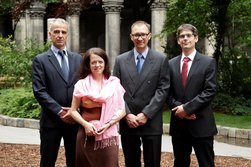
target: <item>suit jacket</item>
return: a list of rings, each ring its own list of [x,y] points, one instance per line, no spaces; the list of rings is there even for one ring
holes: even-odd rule
[[[68,82],[64,79],[62,71],[58,61],[50,48],[47,52],[38,55],[33,59],[32,70],[32,82],[33,92],[35,97],[41,106],[40,127],[58,127],[62,126],[63,122],[60,118],[58,114],[62,107],[70,107],[71,105],[72,97],[73,93],[74,85],[77,81],[77,74],[82,58],[79,54],[67,51],[69,63],[69,77]]]
[[[167,57],[149,48],[149,51],[142,67],[140,75],[137,73],[133,50],[127,52],[120,55],[116,58],[113,72],[116,77],[120,78],[122,85],[126,91],[124,98],[126,105],[126,110],[127,114],[132,113],[136,115],[141,112],[144,112],[149,118],[146,124],[137,128],[129,128],[127,124],[125,119],[120,120],[120,133],[128,135],[157,135],[162,134],[162,111],[163,105],[167,96],[168,91],[169,87],[169,80],[168,61]]]
[[[216,126],[211,106],[211,102],[215,96],[216,92],[216,66],[215,59],[201,54],[197,52],[193,61],[188,75],[186,84],[185,89],[182,85],[181,78],[180,63],[181,59],[181,55],[173,58],[169,61],[170,69],[170,78],[171,82],[170,87],[170,95],[168,99],[169,107],[173,108],[179,105],[183,104],[184,109],[189,115],[196,114],[196,120],[181,119],[175,116],[172,111],[170,126],[170,135],[174,136],[178,136],[183,133],[187,130],[195,137],[208,137],[216,134],[217,132]]]

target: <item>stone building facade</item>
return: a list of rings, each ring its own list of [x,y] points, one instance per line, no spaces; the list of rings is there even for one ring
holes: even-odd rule
[[[103,0],[102,3],[90,9],[84,10],[80,9],[79,5],[72,3],[73,4],[71,12],[64,18],[70,23],[69,36],[67,45],[68,49],[78,52],[84,52],[91,47],[100,47],[106,50],[109,56],[112,66],[117,55],[132,48],[132,43],[130,40],[130,27],[132,23],[138,19],[146,21],[151,24],[153,37],[151,41],[150,47],[163,53],[165,44],[165,39],[157,36],[161,31],[164,24],[166,13],[166,0],[154,0],[147,12],[145,9],[148,2],[147,0],[142,0],[142,3],[137,4],[142,14],[138,17],[135,17],[133,11],[133,0]],[[35,39],[38,43],[43,43],[47,40],[48,28],[50,18],[45,18],[46,10],[47,6],[38,0],[37,2],[32,3],[29,9],[24,12],[16,27],[14,34],[16,41],[20,44],[24,43],[26,39]]]

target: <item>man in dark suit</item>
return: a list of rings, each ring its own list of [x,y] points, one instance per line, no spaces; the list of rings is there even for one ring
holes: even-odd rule
[[[192,24],[182,24],[177,30],[177,40],[182,50],[182,54],[174,58],[169,61],[170,69],[170,95],[168,99],[169,107],[172,107],[172,112],[170,126],[170,134],[172,137],[172,141],[175,161],[174,162],[175,167],[190,167],[190,156],[193,147],[200,167],[214,167],[214,155],[213,144],[214,136],[217,132],[215,121],[210,103],[216,95],[216,63],[213,57],[203,55],[195,50],[195,45],[198,40],[198,31]]]
[[[32,84],[34,95],[41,106],[40,131],[40,138],[41,142],[40,149],[41,158],[40,165],[42,167],[54,167],[57,157],[61,140],[62,137],[64,140],[64,145],[66,154],[66,163],[68,167],[75,167],[75,148],[77,129],[77,124],[74,123],[68,112],[71,105],[72,97],[74,86],[77,80],[76,73],[77,72],[82,59],[81,55],[66,50],[66,44],[68,33],[68,23],[63,19],[55,19],[51,24],[49,31],[49,35],[52,42],[51,48],[46,52],[38,55],[34,58],[32,66]]]
[[[143,143],[144,165],[146,167],[159,167],[160,165],[161,146],[162,124],[162,110],[169,87],[169,80],[168,61],[167,57],[149,48],[147,45],[151,38],[150,25],[143,21],[136,21],[131,27],[131,32],[130,37],[134,44],[134,49],[120,55],[116,59],[114,69],[114,75],[120,78],[122,86],[125,88],[126,92],[124,96],[126,104],[126,112],[127,114],[124,119],[120,121],[120,131],[123,151],[125,158],[125,163],[127,167],[141,167],[141,143]],[[138,59],[138,55],[140,55]]]

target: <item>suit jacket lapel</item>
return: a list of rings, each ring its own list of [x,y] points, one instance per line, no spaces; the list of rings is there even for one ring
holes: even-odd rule
[[[71,52],[69,51],[67,51],[68,56],[69,68],[69,73],[68,84],[70,84],[73,80],[75,76],[73,75],[75,75],[74,72],[74,68],[75,64],[74,66],[74,61],[72,57],[73,56]]]
[[[193,74],[193,72],[194,74],[199,65],[199,62],[200,58],[198,53],[197,51],[193,61],[190,69],[188,74],[186,86],[186,88],[189,83],[191,79],[191,77]]]
[[[141,72],[139,75],[136,69],[136,64],[134,68],[135,70],[135,74],[136,72],[135,77],[137,78],[134,78],[135,82],[136,82],[135,91],[136,92],[142,84],[148,77],[147,77],[152,70],[155,63],[154,59],[155,59],[154,55],[152,53],[150,48],[149,51],[147,55],[141,70]],[[135,65],[135,60],[134,63]]]
[[[139,77],[137,71],[135,62],[134,58],[133,51],[129,53],[126,63],[127,63],[127,71],[132,81],[136,83],[137,82],[138,82]]]
[[[133,51],[129,52],[129,54],[127,60],[127,71],[130,78],[133,83],[133,87],[130,88],[133,95],[136,92],[142,83],[143,82],[147,79],[147,75],[151,72],[152,68],[154,65],[155,64],[154,60],[154,56],[155,55],[151,54],[151,50],[150,49],[142,67],[141,72],[139,75],[136,68],[136,65],[134,57]]]
[[[175,62],[174,67],[175,68],[174,71],[175,75],[173,76],[177,76],[178,83],[175,84],[179,84],[179,87],[182,87],[183,89],[181,74],[181,66],[180,68],[181,55],[179,55]]]
[[[132,83],[129,88],[132,95],[136,92],[138,87],[140,83],[140,76],[137,71],[136,67],[136,63],[135,62],[133,50],[132,51],[128,53],[128,56],[126,60],[126,69],[129,77]],[[143,66],[142,69],[143,71]]]
[[[147,77],[147,76],[152,70],[155,63],[154,60],[155,58],[153,54],[152,55],[150,49],[146,58],[142,67],[141,72],[139,76],[140,76],[139,78],[140,80],[138,84],[138,86],[141,85],[142,81],[143,83]]]
[[[64,77],[62,71],[62,70],[58,61],[56,57],[52,51],[51,52],[51,48],[48,52],[48,58],[51,63],[56,70],[65,82],[67,82]]]

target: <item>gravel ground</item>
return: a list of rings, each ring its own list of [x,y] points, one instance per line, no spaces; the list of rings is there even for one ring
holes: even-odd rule
[[[38,167],[39,165],[39,157],[40,159],[39,150],[39,145],[35,145],[15,144],[8,144],[0,143],[0,167]],[[236,157],[232,157],[216,156],[215,162],[216,166],[217,167],[251,167],[251,160]],[[164,152],[162,154],[161,166],[164,167],[172,167],[173,165],[173,160],[172,153]],[[56,165],[56,167],[65,167],[64,148],[62,147],[61,146],[58,159]],[[120,149],[119,156],[119,165],[120,167],[124,167],[124,160],[122,151]],[[197,167],[198,165],[196,159],[196,157],[192,155],[192,162],[190,167]]]

